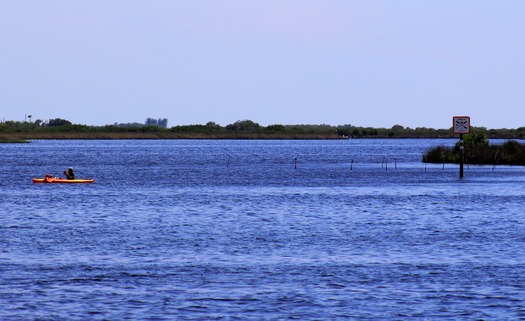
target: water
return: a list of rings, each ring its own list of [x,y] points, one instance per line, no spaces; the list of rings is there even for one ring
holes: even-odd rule
[[[453,145],[455,140],[390,140],[308,141],[167,141],[35,141],[30,144],[0,144],[0,320],[451,320],[525,320],[525,168],[509,166],[466,166],[464,179],[459,179],[458,165],[421,164],[423,151],[437,145]],[[42,177],[47,173],[58,175],[69,166],[73,166],[78,177],[96,178],[92,185],[33,184],[30,177]]]

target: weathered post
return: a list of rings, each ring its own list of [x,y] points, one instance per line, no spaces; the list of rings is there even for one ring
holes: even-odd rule
[[[461,152],[460,161],[460,178],[463,178],[464,174],[464,134],[470,134],[470,116],[453,116],[453,126],[454,134],[459,134],[460,152]]]
[[[460,172],[459,174],[461,179],[464,175],[464,134],[460,134],[460,150],[461,154],[460,159]]]

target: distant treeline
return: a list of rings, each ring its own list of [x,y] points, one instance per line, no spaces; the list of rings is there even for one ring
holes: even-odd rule
[[[388,128],[361,127],[347,124],[336,126],[323,124],[317,125],[285,125],[277,124],[262,126],[252,120],[240,120],[224,127],[212,121],[205,124],[185,125],[179,125],[167,128],[167,119],[156,119],[148,118],[144,124],[136,123],[117,124],[101,126],[92,126],[76,124],[64,119],[57,118],[47,121],[37,120],[33,122],[9,121],[0,122],[0,134],[17,133],[157,133],[168,134],[179,133],[186,137],[191,137],[193,133],[200,138],[213,138],[214,136],[238,138],[277,137],[281,138],[313,135],[311,137],[336,138],[449,138],[458,136],[452,134],[451,128],[445,129],[436,129],[424,127],[411,128],[398,125]],[[487,129],[483,127],[473,127],[474,131],[483,133],[490,138],[525,139],[525,127],[514,129]]]

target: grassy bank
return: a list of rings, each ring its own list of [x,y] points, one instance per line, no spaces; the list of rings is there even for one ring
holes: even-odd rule
[[[335,133],[266,133],[244,132],[232,132],[202,133],[159,131],[157,132],[20,132],[4,133],[0,135],[0,142],[22,142],[32,140],[112,140],[135,139],[283,139],[343,139],[345,138]]]
[[[29,140],[23,139],[21,139],[17,137],[11,137],[8,135],[0,135],[0,144],[9,143],[29,143]]]
[[[516,165],[525,166],[525,145],[521,144],[514,140],[509,140],[503,144],[493,145],[487,143],[471,143],[465,142],[465,164],[490,165]],[[459,164],[461,155],[462,154],[458,143],[455,147],[438,146],[427,151],[423,157],[423,162],[434,163],[452,163]]]

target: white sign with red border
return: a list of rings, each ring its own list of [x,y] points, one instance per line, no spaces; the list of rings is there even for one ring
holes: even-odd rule
[[[453,133],[456,134],[469,134],[470,132],[470,117],[468,116],[454,116],[453,119]]]

